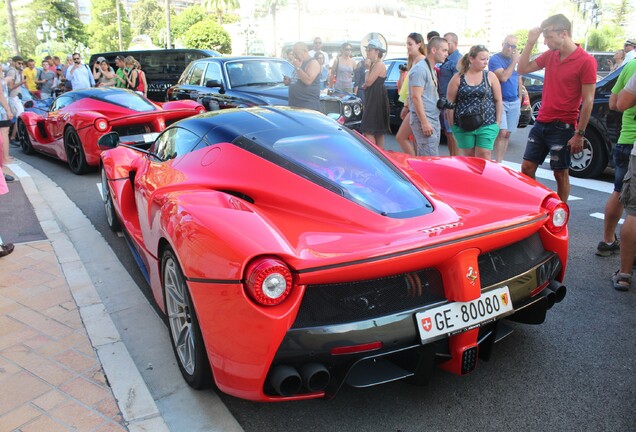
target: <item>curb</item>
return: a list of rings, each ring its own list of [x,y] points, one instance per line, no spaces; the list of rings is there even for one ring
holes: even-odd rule
[[[151,394],[104,305],[73,243],[65,231],[61,229],[50,203],[55,200],[56,193],[47,193],[45,198],[38,189],[30,173],[35,173],[35,169],[21,161],[21,165],[10,164],[6,165],[20,180],[22,187],[32,206],[43,230],[52,245],[77,306],[91,343],[96,352],[119,408],[130,432],[155,431],[161,432],[169,430]],[[73,220],[65,222],[76,228],[81,228],[92,224],[76,207]],[[51,187],[58,193],[62,190],[56,185]]]

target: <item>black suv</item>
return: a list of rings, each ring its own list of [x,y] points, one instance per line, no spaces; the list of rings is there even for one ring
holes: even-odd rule
[[[247,56],[243,57],[217,57],[200,59],[192,62],[182,74],[177,84],[167,91],[167,101],[189,99],[198,101],[210,111],[231,108],[240,108],[265,105],[288,105],[288,87],[283,84],[283,76],[292,76],[294,70],[290,63],[279,58]],[[360,124],[362,116],[362,104],[359,98],[349,93],[337,91],[323,90],[320,96],[322,113],[335,116],[346,126],[354,128]]]
[[[127,56],[131,56],[140,62],[143,71],[145,72],[148,85],[147,95],[149,99],[163,103],[166,99],[166,92],[168,88],[177,83],[179,77],[191,61],[201,58],[221,55],[217,52],[213,50],[189,49],[156,49],[154,50],[147,50],[125,51],[98,53],[90,56],[89,65],[92,67],[97,58],[104,57],[116,71],[115,59],[118,55]]]

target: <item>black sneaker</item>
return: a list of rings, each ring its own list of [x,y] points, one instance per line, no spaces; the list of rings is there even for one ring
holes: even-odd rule
[[[620,241],[616,238],[615,241],[609,244],[602,241],[598,244],[597,248],[596,255],[600,256],[607,257],[615,253],[619,252],[620,248]]]
[[[16,180],[13,176],[5,174],[4,173],[4,178],[7,183],[11,183],[16,181]]]

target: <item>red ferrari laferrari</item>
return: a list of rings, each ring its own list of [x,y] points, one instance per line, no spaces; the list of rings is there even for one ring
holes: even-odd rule
[[[20,115],[17,126],[22,150],[28,154],[37,151],[67,162],[72,172],[79,174],[86,172],[90,166],[98,166],[100,150],[97,145],[98,138],[111,131],[116,132],[129,142],[144,143],[152,143],[160,132],[176,121],[204,112],[204,107],[193,101],[168,102],[163,104],[152,102],[136,93],[128,90],[102,87],[66,92],[55,99],[48,110],[40,113],[26,111]]]
[[[333,397],[343,384],[364,387],[402,379],[424,384],[437,366],[460,375],[474,371],[479,359],[488,359],[495,343],[511,332],[506,320],[535,324],[544,322],[547,310],[565,296],[564,278],[568,248],[568,208],[552,191],[520,173],[484,159],[461,157],[415,157],[382,151],[351,130],[318,113],[275,106],[213,112],[186,119],[166,129],[147,150],[128,145],[113,133],[102,136],[101,177],[107,220],[112,229],[123,229],[149,282],[158,305],[165,312],[174,351],[184,379],[196,389],[214,383],[222,392],[259,402]]]

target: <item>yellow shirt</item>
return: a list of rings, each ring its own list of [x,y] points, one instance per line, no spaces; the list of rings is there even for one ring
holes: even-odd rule
[[[37,75],[38,71],[37,69],[31,69],[27,67],[27,68],[24,69],[23,74],[23,79],[25,80],[27,89],[34,92],[37,91],[37,88],[35,80]]]
[[[405,105],[408,100],[409,87],[408,82],[408,74],[407,74],[404,79],[404,80],[400,89],[398,100],[403,103],[404,103]]]

